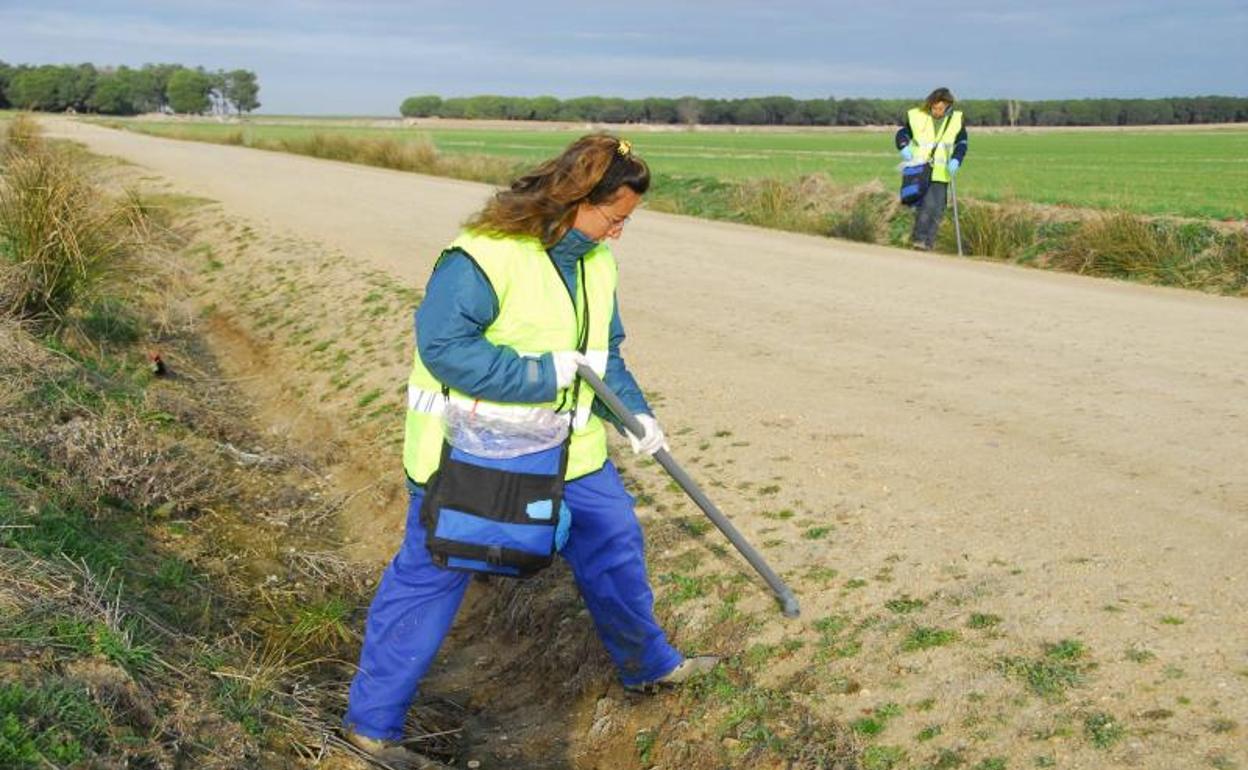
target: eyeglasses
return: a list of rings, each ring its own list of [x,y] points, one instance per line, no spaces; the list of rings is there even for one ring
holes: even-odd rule
[[[604,219],[608,226],[608,231],[617,231],[622,230],[625,225],[630,221],[631,217],[627,216],[617,220],[610,215],[600,206],[595,205],[593,207]]]

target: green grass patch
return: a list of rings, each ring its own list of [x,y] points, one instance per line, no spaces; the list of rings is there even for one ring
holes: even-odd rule
[[[904,595],[903,596],[890,600],[885,603],[885,607],[892,612],[896,614],[907,614],[921,610],[926,606],[926,601]]]
[[[816,620],[811,627],[820,634],[817,644],[816,661],[853,657],[863,649],[860,635],[874,622],[871,617],[851,626],[851,621],[848,616],[839,614],[829,616]]]
[[[98,341],[114,345],[130,345],[139,341],[142,333],[142,325],[139,318],[131,308],[117,298],[103,297],[98,299],[89,306],[81,322],[83,328],[90,336]]]
[[[870,715],[855,720],[850,723],[850,727],[854,732],[864,736],[875,736],[883,732],[890,720],[902,713],[901,707],[895,703],[886,703],[872,710]]]
[[[1061,699],[1068,689],[1084,683],[1087,671],[1093,666],[1086,659],[1086,652],[1082,643],[1076,640],[1063,640],[1057,643],[1045,645],[1042,655],[1030,658],[1019,656],[1004,657],[998,663],[998,669],[1007,676],[1021,680],[1031,692],[1046,699],[1053,700]]]
[[[977,630],[984,630],[994,628],[1002,622],[1002,617],[993,614],[983,613],[972,613],[967,622],[967,627]]]
[[[942,749],[926,763],[921,766],[921,770],[952,770],[965,766],[967,760],[961,751],[947,748]]]
[[[351,640],[353,636],[349,623],[351,614],[350,605],[342,598],[335,597],[303,606],[297,610],[291,629],[291,636],[301,644],[315,650],[326,649],[333,649],[340,644]]]
[[[937,737],[943,733],[943,729],[941,725],[936,724],[929,725],[921,729],[916,735],[916,740],[923,742],[929,741]]]
[[[907,759],[907,752],[900,746],[869,746],[863,751],[862,766],[865,770],[891,770],[904,767]]]
[[[1136,663],[1146,663],[1156,659],[1156,654],[1149,650],[1137,647],[1133,647],[1127,649],[1124,653],[1124,658],[1129,661]]]
[[[823,584],[828,584],[837,578],[840,574],[838,570],[829,567],[815,566],[811,566],[803,575],[804,579]]]
[[[1212,733],[1217,734],[1226,734],[1237,730],[1238,724],[1235,720],[1224,718],[1218,718],[1210,722],[1209,728]]]
[[[673,520],[676,526],[684,532],[695,537],[700,537],[710,531],[712,525],[704,517],[694,516],[687,516],[677,518]]]
[[[19,683],[0,683],[0,767],[20,770],[73,765],[108,746],[110,725],[106,717],[92,700],[84,686],[55,679],[30,686]]]
[[[702,576],[690,576],[669,572],[659,576],[659,585],[669,587],[661,593],[660,604],[672,606],[676,606],[708,595],[714,582],[713,578]]]
[[[901,650],[906,653],[950,645],[960,638],[957,632],[951,630],[920,626],[913,629],[901,645]]]
[[[961,192],[990,201],[1016,200],[1053,205],[1130,210],[1135,213],[1235,219],[1248,217],[1248,206],[1239,195],[1238,169],[1225,159],[1248,156],[1248,130],[1238,127],[1212,131],[1164,130],[979,132],[972,128],[972,150],[958,178]],[[895,186],[896,159],[890,136],[878,131],[746,131],[640,132],[629,136],[637,152],[648,161],[663,187],[669,179],[680,180],[681,188],[674,198],[685,200],[686,213],[703,216],[706,210],[725,205],[725,187],[734,181],[767,178],[785,180],[818,173],[845,187],[880,181],[889,191]],[[302,119],[288,124],[251,124],[240,133],[243,144],[317,152],[317,133],[321,153],[335,152],[334,137],[417,147],[430,145],[444,156],[488,156],[523,167],[556,155],[584,130],[512,130],[461,128],[374,128],[318,119]],[[238,127],[205,122],[172,125],[125,121],[109,121],[135,131],[205,141],[237,141]],[[372,154],[383,161],[387,152],[378,147]]]
[[[651,761],[651,756],[656,743],[656,736],[655,731],[644,729],[637,732],[634,741],[635,748],[638,758],[641,763],[648,766]]]
[[[1110,714],[1102,712],[1095,712],[1085,717],[1084,722],[1084,731],[1086,737],[1092,745],[1099,749],[1108,749],[1121,740],[1126,734],[1126,728]]]
[[[239,679],[231,678],[221,678],[212,696],[224,715],[241,726],[246,733],[252,736],[261,736],[266,730],[266,710],[272,706],[271,699],[262,691]]]
[[[383,390],[379,388],[374,388],[358,398],[356,404],[357,408],[365,408],[371,404],[383,394]]]
[[[790,509],[783,509],[778,511],[760,511],[759,515],[764,518],[775,520],[789,520],[795,516],[795,512]]]

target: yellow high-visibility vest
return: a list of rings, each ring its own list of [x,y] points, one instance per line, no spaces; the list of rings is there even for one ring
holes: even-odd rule
[[[942,121],[936,121],[927,111],[920,107],[914,107],[907,112],[908,121],[912,134],[912,143],[915,147],[913,162],[932,161],[932,181],[949,182],[950,178],[946,165],[951,156],[954,143],[963,126],[963,115],[961,111],[953,110],[947,113],[940,137],[936,132]]]
[[[446,248],[464,250],[482,270],[498,298],[499,314],[483,334],[493,345],[510,347],[523,356],[539,357],[544,352],[577,350],[578,333],[585,318],[587,299],[589,324],[586,355],[599,377],[605,374],[617,276],[616,262],[607,245],[599,244],[582,258],[584,289],[578,286],[573,298],[554,263],[538,239],[464,232]],[[439,464],[444,430],[442,415],[448,399],[495,411],[570,408],[574,398],[567,388],[558,393],[554,401],[538,404],[505,404],[485,401],[451,387],[444,396],[443,387],[426,368],[417,349],[408,384],[408,401],[403,459],[406,473],[412,481],[423,485]],[[602,420],[591,412],[595,392],[581,381],[565,478],[573,479],[598,470],[607,460],[606,437]]]

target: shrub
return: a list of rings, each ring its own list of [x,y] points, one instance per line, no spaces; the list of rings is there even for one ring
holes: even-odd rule
[[[775,179],[759,179],[746,181],[734,190],[733,206],[745,223],[790,230],[813,230],[817,226],[806,213],[810,207],[809,201],[803,200],[800,182]]]
[[[1098,216],[1083,223],[1049,258],[1049,264],[1056,268],[1087,275],[1131,279],[1174,285],[1183,285],[1191,266],[1191,255],[1184,250],[1173,230],[1125,213],[1119,212]]]
[[[142,216],[129,202],[119,206],[109,201],[79,172],[63,151],[43,145],[23,128],[17,132],[22,138],[15,142],[11,126],[0,188],[0,243],[4,243],[0,267],[0,313],[38,323],[60,325],[67,319],[69,311],[92,293],[103,277],[129,254],[135,239],[135,228]]]
[[[1230,294],[1248,294],[1248,229],[1241,228],[1222,237],[1213,253],[1213,257],[1208,266],[1204,280],[1206,287]]]
[[[1021,206],[968,202],[961,205],[959,211],[964,253],[968,255],[1015,261],[1021,258],[1035,242],[1037,230],[1034,212],[1029,212]],[[957,252],[956,231],[950,226],[941,229],[939,247],[943,251]]]
[[[42,141],[37,123],[30,116],[23,114],[19,114],[10,121],[5,133],[6,149],[6,154],[25,154],[42,148]]]
[[[833,215],[828,232],[829,236],[865,243],[878,243],[884,238],[884,227],[887,221],[891,196],[879,193],[863,193],[855,196],[847,209],[840,213]]]

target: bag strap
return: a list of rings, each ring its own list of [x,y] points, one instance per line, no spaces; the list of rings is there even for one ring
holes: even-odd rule
[[[947,110],[941,122],[940,131],[936,136],[933,146],[931,154],[928,159],[929,165],[934,165],[934,160],[937,149],[939,148],[951,122],[951,113],[952,105]]]
[[[582,355],[586,354],[588,347],[590,320],[590,306],[587,288],[587,279],[583,256],[577,261],[578,271],[578,280],[582,301],[582,318],[577,331],[577,349]],[[572,394],[571,417],[571,423],[569,427],[569,442],[573,430],[579,401],[581,378],[578,371],[570,386]]]

